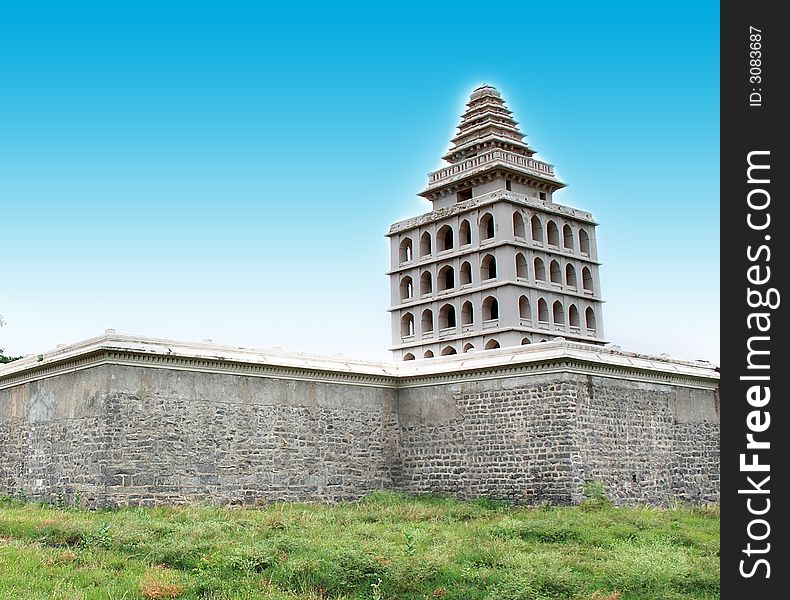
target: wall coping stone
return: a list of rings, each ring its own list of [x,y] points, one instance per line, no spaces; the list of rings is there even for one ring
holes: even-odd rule
[[[289,379],[307,380],[392,388],[421,386],[445,382],[488,379],[557,372],[582,373],[610,377],[715,389],[719,378],[718,367],[708,362],[678,360],[663,356],[658,357],[557,338],[550,342],[475,352],[465,354],[402,362],[380,362],[288,352],[276,349],[252,349],[205,342],[187,342],[109,333],[0,366],[0,389],[104,364],[116,364]]]

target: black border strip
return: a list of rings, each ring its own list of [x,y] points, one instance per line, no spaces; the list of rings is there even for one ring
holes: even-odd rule
[[[721,416],[722,420],[721,457],[721,577],[723,599],[787,598],[790,593],[787,546],[790,542],[787,526],[788,490],[788,441],[790,435],[782,347],[788,340],[782,295],[787,268],[781,257],[788,254],[787,222],[784,214],[787,197],[787,137],[783,130],[790,108],[785,88],[790,31],[786,22],[778,16],[783,3],[752,0],[722,3],[721,26],[721,267],[722,319]],[[749,433],[761,446],[748,449]]]

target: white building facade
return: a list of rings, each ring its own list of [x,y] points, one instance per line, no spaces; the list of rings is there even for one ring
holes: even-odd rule
[[[528,146],[496,88],[486,85],[474,89],[449,152],[443,158],[451,164],[429,175],[428,186],[420,195],[433,202],[433,211],[392,225],[388,233],[391,247],[390,278],[393,352],[396,359],[411,360],[541,342],[558,337],[600,344],[604,343],[595,222],[590,213],[554,203],[553,194],[566,185],[554,176],[553,166],[533,158],[535,151]]]

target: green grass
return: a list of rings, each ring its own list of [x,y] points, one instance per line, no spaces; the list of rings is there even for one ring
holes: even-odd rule
[[[434,497],[411,498],[391,493],[377,493],[359,502],[335,505],[277,504],[262,509],[230,509],[202,506],[87,511],[0,499],[0,599],[104,599],[177,598],[292,600],[346,599],[541,600],[670,600],[719,598],[719,510],[715,507],[691,509],[615,508],[602,504],[583,507],[524,508],[491,501],[466,502]]]

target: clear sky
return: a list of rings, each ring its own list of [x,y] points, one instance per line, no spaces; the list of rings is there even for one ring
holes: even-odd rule
[[[569,184],[554,200],[592,212],[597,220],[606,338],[625,349],[719,362],[719,19],[717,2],[551,2],[447,3],[79,2],[6,2],[0,22],[0,309],[8,324],[0,330],[0,346],[9,354],[36,353],[115,329],[123,333],[352,356],[385,360],[390,341],[386,230],[391,222],[430,210],[428,202],[415,196],[441,162],[471,89],[485,81],[498,87],[539,158],[556,165],[558,176]]]

